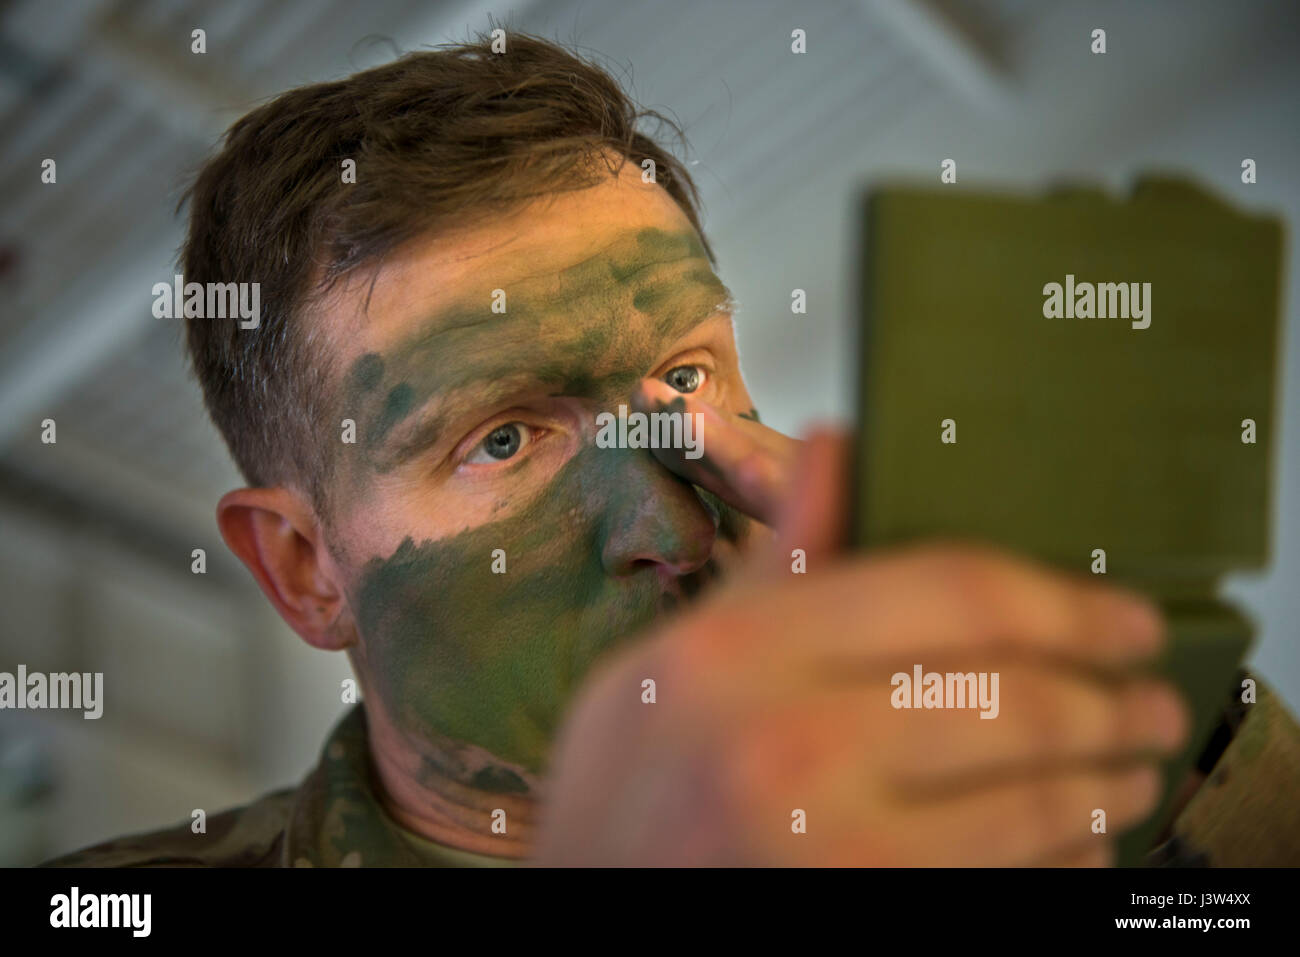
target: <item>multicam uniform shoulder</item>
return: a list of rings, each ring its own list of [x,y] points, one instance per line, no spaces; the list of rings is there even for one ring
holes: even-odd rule
[[[120,838],[65,855],[45,863],[43,867],[278,867],[287,823],[295,795],[294,788],[269,794],[247,806],[223,812],[207,818],[205,833],[193,833],[190,822],[162,830]]]
[[[1234,702],[1225,715],[1216,761],[1212,751],[1200,764],[1207,778],[1174,822],[1169,840],[1154,851],[1150,863],[1172,866],[1300,866],[1300,727],[1279,696],[1254,678],[1257,695],[1253,703]]]
[[[514,866],[515,860],[489,857],[435,844],[399,826],[384,809],[378,785],[372,772],[365,709],[358,705],[340,721],[324,748],[319,765],[298,790],[283,846],[282,865],[296,867],[465,867]]]

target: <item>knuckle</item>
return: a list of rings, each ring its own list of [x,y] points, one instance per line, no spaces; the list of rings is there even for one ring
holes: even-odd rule
[[[1037,755],[1052,755],[1067,750],[1073,743],[1073,716],[1069,709],[1062,706],[1058,688],[1049,689],[1046,678],[1042,675],[1024,676],[1015,683],[1015,694],[1023,699],[1021,720],[1027,724],[1031,744]],[[1004,680],[1009,691],[1013,684]]]

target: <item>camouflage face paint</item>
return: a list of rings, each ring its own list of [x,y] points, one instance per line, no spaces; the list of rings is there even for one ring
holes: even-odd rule
[[[470,304],[462,300],[443,311],[427,331],[381,357],[373,352],[356,361],[345,381],[339,415],[356,419],[363,455],[347,457],[351,473],[388,472],[427,447],[437,436],[436,422],[406,429],[412,415],[433,404],[454,412],[468,392],[473,406],[482,407],[530,382],[547,385],[551,394],[600,398],[626,395],[638,379],[637,362],[652,362],[657,352],[730,300],[729,292],[710,268],[702,245],[693,232],[672,233],[644,228],[613,243],[607,251],[549,277],[532,278],[509,288],[506,314],[491,313],[488,288]],[[641,322],[629,322],[629,315],[641,315]]]
[[[698,534],[698,516],[672,513],[701,508],[693,492],[665,497],[662,484],[676,482],[642,450],[598,449],[591,445],[574,457],[535,501],[512,516],[445,539],[417,544],[409,538],[388,559],[373,559],[363,568],[355,600],[378,690],[399,726],[483,748],[507,763],[535,773],[543,769],[546,751],[572,693],[599,655],[640,630],[679,598],[688,597],[718,571],[712,562],[681,583],[681,592],[666,600],[663,580],[651,573],[613,578],[603,559],[610,535],[609,518],[655,500],[671,511],[657,520],[658,548],[669,552],[689,546],[670,539],[686,530]],[[716,521],[725,536],[740,533],[733,516],[720,509]],[[506,550],[506,573],[491,573],[492,553],[497,547]],[[509,779],[494,769],[488,775]]]
[[[350,595],[376,691],[399,730],[433,745],[425,759],[431,771],[482,791],[519,794],[527,788],[523,775],[542,773],[553,734],[577,686],[599,656],[634,634],[720,573],[711,554],[715,541],[738,543],[749,522],[719,500],[673,476],[642,449],[600,449],[588,440],[540,488],[522,484],[513,496],[509,480],[527,476],[528,462],[502,465],[503,517],[441,539],[411,533],[391,555],[371,557],[360,569]],[[694,234],[641,230],[566,271],[508,288],[509,312],[491,315],[486,291],[480,307],[452,306],[426,331],[396,348],[357,359],[342,386],[341,413],[357,419],[359,441],[341,469],[355,507],[364,510],[376,480],[395,471],[419,476],[420,454],[436,441],[458,442],[430,412],[461,416],[532,387],[542,394],[585,397],[604,407],[623,399],[671,344],[728,299]],[[649,566],[613,574],[610,558],[631,539],[649,555],[693,554],[706,564],[691,574],[670,577]],[[506,552],[505,574],[491,571],[495,548]]]

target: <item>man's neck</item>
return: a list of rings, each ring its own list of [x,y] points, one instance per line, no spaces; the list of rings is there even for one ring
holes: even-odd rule
[[[379,797],[389,815],[402,827],[432,842],[479,854],[518,859],[528,857],[533,843],[539,805],[536,778],[521,770],[502,767],[500,762],[475,746],[415,740],[392,725],[385,708],[367,705],[369,746],[380,789]],[[489,781],[491,789],[474,784]]]

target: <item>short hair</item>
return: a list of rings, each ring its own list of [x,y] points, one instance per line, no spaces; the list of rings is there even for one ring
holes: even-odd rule
[[[700,226],[698,190],[682,163],[637,127],[647,117],[685,143],[680,127],[655,111],[640,109],[605,69],[541,37],[511,32],[506,53],[493,53],[489,34],[411,54],[344,79],[290,90],[245,115],[228,129],[221,150],[203,166],[181,203],[189,201],[189,226],[180,261],[186,282],[259,282],[260,322],[246,330],[237,322],[187,317],[187,349],[209,413],[246,480],[253,486],[290,485],[307,494],[323,512],[327,477],[334,460],[333,444],[325,440],[334,371],[309,318],[313,299],[342,277],[422,234],[516,207],[539,195],[591,186],[631,159],[639,166],[652,159],[657,180],[680,206],[714,259]],[[356,183],[342,183],[342,162],[356,161]]]

